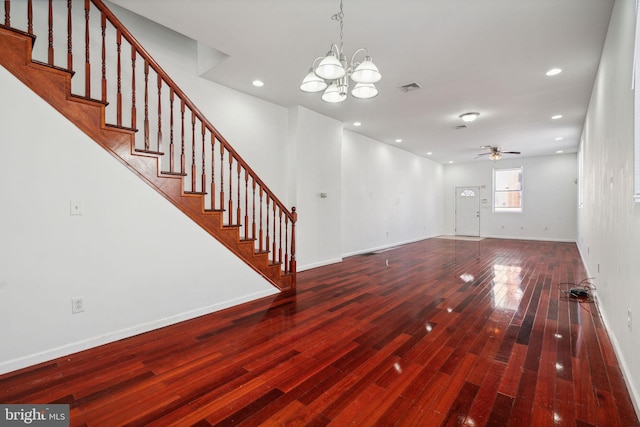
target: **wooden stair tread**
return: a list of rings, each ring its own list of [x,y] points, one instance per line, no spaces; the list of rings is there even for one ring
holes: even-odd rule
[[[10,31],[23,36],[31,39],[32,43],[32,45],[35,44],[37,37],[35,34],[28,34],[30,33],[2,24],[0,24],[0,28]]]
[[[81,102],[84,102],[92,104],[96,104],[105,106],[109,105],[109,103],[104,101],[79,95],[74,94],[70,94],[69,97],[74,100]],[[67,70],[61,69],[60,70],[67,72]],[[50,67],[55,69],[55,67],[48,66]]]
[[[39,61],[35,60],[32,60],[32,63],[35,64],[45,67],[51,68],[51,69],[63,72],[68,73],[72,76],[75,75],[75,71],[65,68],[46,63],[46,62]]]
[[[134,151],[137,153],[148,154],[158,156],[163,156],[164,154],[164,152],[162,152],[154,150],[140,149],[136,148]]]
[[[164,171],[160,171],[161,175],[174,176],[179,177],[183,177],[187,176],[187,174],[183,172],[178,172]]]
[[[107,123],[106,125],[105,123],[105,127],[112,129],[118,130],[131,132],[134,133],[138,132],[138,129],[133,128],[115,124],[111,124]]]

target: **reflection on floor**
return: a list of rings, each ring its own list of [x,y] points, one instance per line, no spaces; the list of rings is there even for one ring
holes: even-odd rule
[[[387,252],[347,258],[340,263],[298,273],[298,293],[269,297],[0,377],[0,403],[69,403],[72,426],[172,425],[361,426],[630,426],[639,424],[606,331],[594,303],[571,300],[565,294],[566,283],[578,283],[586,276],[575,245],[567,243],[487,239],[475,242],[434,238],[403,246]]]
[[[463,236],[446,235],[442,235],[437,237],[437,238],[442,239],[454,240],[469,241],[480,241],[484,239],[484,237]]]

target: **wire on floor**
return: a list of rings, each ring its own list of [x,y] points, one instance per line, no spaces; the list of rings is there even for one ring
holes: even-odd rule
[[[595,286],[590,282],[594,278],[585,278],[576,284],[571,282],[558,283],[559,288],[564,285],[567,288],[565,289],[560,288],[560,291],[564,293],[567,299],[572,300],[579,302],[593,302],[592,291],[595,290]]]

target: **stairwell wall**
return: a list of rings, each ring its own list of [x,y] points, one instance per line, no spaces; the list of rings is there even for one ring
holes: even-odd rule
[[[1,130],[0,151],[3,165],[0,169],[0,196],[2,200],[0,227],[0,358],[0,373],[6,372],[262,297],[276,294],[277,290],[110,155],[0,66],[3,96],[14,101],[0,103]],[[71,299],[84,296],[86,310],[72,315]],[[71,200],[81,202],[84,215],[71,215]]]

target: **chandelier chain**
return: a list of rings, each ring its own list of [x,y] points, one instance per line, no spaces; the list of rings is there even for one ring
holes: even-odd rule
[[[344,16],[343,7],[343,1],[341,0],[340,3],[340,11],[332,16],[331,19],[334,20],[338,21],[340,25],[340,52],[343,52],[343,20]]]

